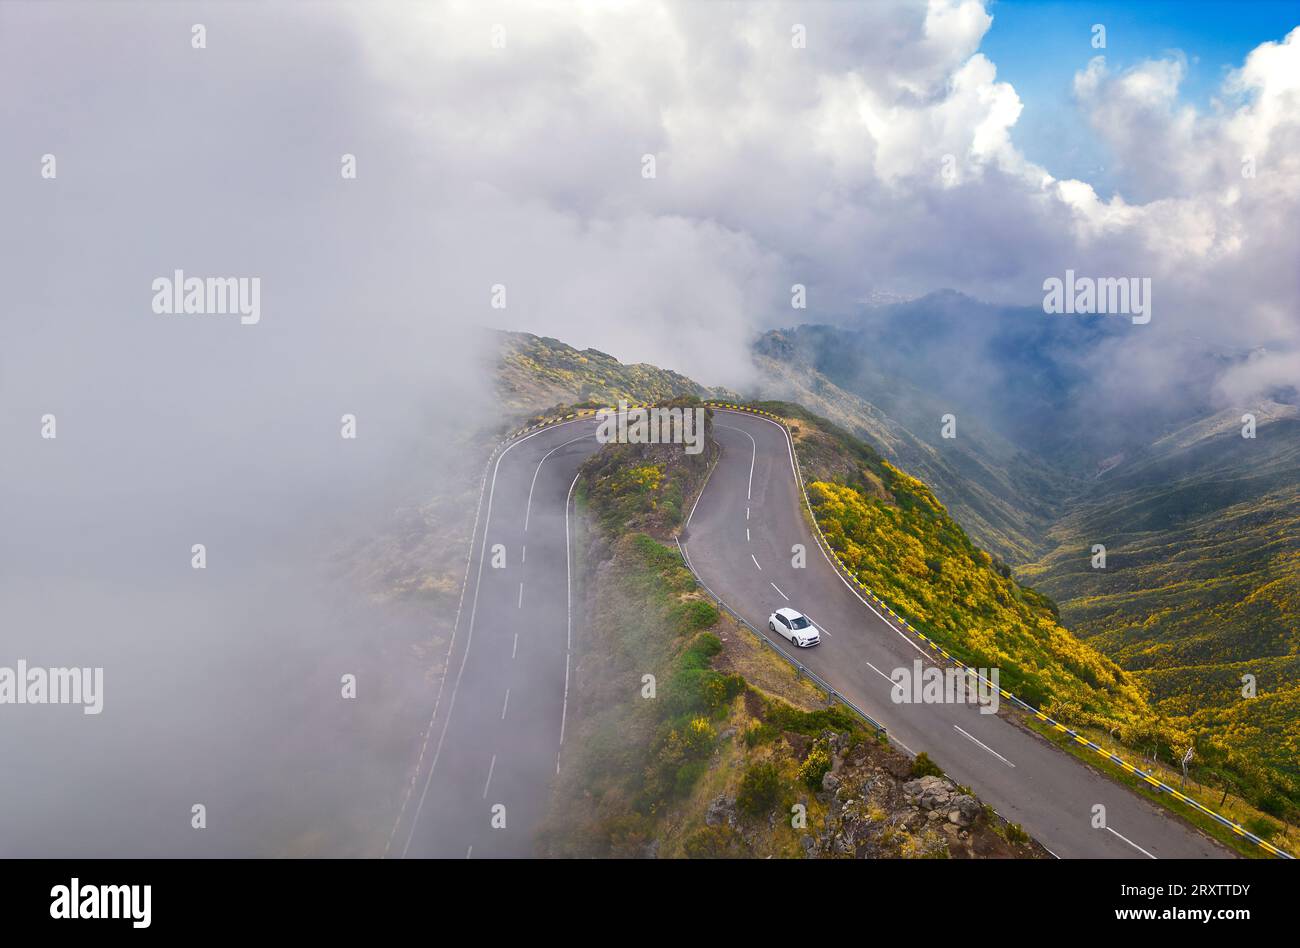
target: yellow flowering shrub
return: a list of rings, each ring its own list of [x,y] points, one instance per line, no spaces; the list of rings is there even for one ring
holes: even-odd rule
[[[986,553],[978,550],[925,485],[882,460],[880,474],[890,499],[865,496],[853,487],[821,480],[808,485],[810,502],[818,522],[835,552],[859,580],[922,631],[969,664],[998,669],[1002,686],[1049,713],[1061,714],[1068,723],[1114,726],[1153,720],[1155,714],[1137,682],[1110,660],[1060,626],[1047,599],[1000,573]]]

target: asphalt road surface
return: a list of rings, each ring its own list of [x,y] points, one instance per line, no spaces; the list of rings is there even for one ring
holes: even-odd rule
[[[568,498],[579,466],[597,447],[594,422],[585,419],[548,428],[516,440],[490,465],[468,562],[464,592],[431,725],[423,747],[413,789],[389,843],[389,856],[449,858],[515,857],[535,855],[535,835],[562,759],[571,655]]]
[[[891,740],[914,752],[925,751],[954,778],[1061,857],[1159,858],[1228,856],[1221,846],[1029,732],[968,705],[894,704],[888,673],[929,657],[864,604],[824,557],[804,520],[785,429],[758,416],[715,410],[715,437],[723,449],[682,537],[683,549],[711,592],[761,630],[773,610],[786,604],[807,614],[823,631],[822,645],[798,653],[804,664],[887,727]],[[597,449],[594,420],[581,418],[518,438],[488,467],[447,664],[410,793],[389,841],[389,857],[513,857],[535,855],[535,836],[557,773],[566,760],[564,743],[576,616],[570,615],[571,491],[580,464]],[[1106,806],[1107,829],[1092,828],[1095,804]],[[805,545],[806,568],[791,566],[793,544]]]

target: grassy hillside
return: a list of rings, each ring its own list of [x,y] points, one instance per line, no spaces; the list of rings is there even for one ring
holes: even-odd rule
[[[527,414],[555,405],[615,405],[622,398],[634,403],[665,400],[685,396],[726,398],[734,395],[724,389],[707,388],[678,373],[645,364],[623,364],[613,357],[593,349],[578,350],[557,340],[524,333],[497,332],[499,357],[495,370],[498,392],[505,407]]]

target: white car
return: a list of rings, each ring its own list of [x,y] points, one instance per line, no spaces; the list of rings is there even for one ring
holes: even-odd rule
[[[791,608],[780,608],[769,616],[769,629],[781,635],[799,647],[810,647],[820,643],[820,632],[806,616]]]

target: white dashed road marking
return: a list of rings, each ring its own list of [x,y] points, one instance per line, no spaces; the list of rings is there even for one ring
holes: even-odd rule
[[[957,731],[1011,767],[1016,767],[1013,763],[961,728],[957,725],[953,725]]]
[[[805,617],[822,633],[828,637],[828,638],[833,636],[826,627],[809,614],[804,613]]]
[[[882,677],[889,681],[893,684],[893,680],[886,674],[871,663],[867,661],[866,665]]]
[[[1104,827],[1110,832],[1132,847],[1143,853],[1151,859],[1158,859],[1154,855],[1149,852],[1109,827]]]

